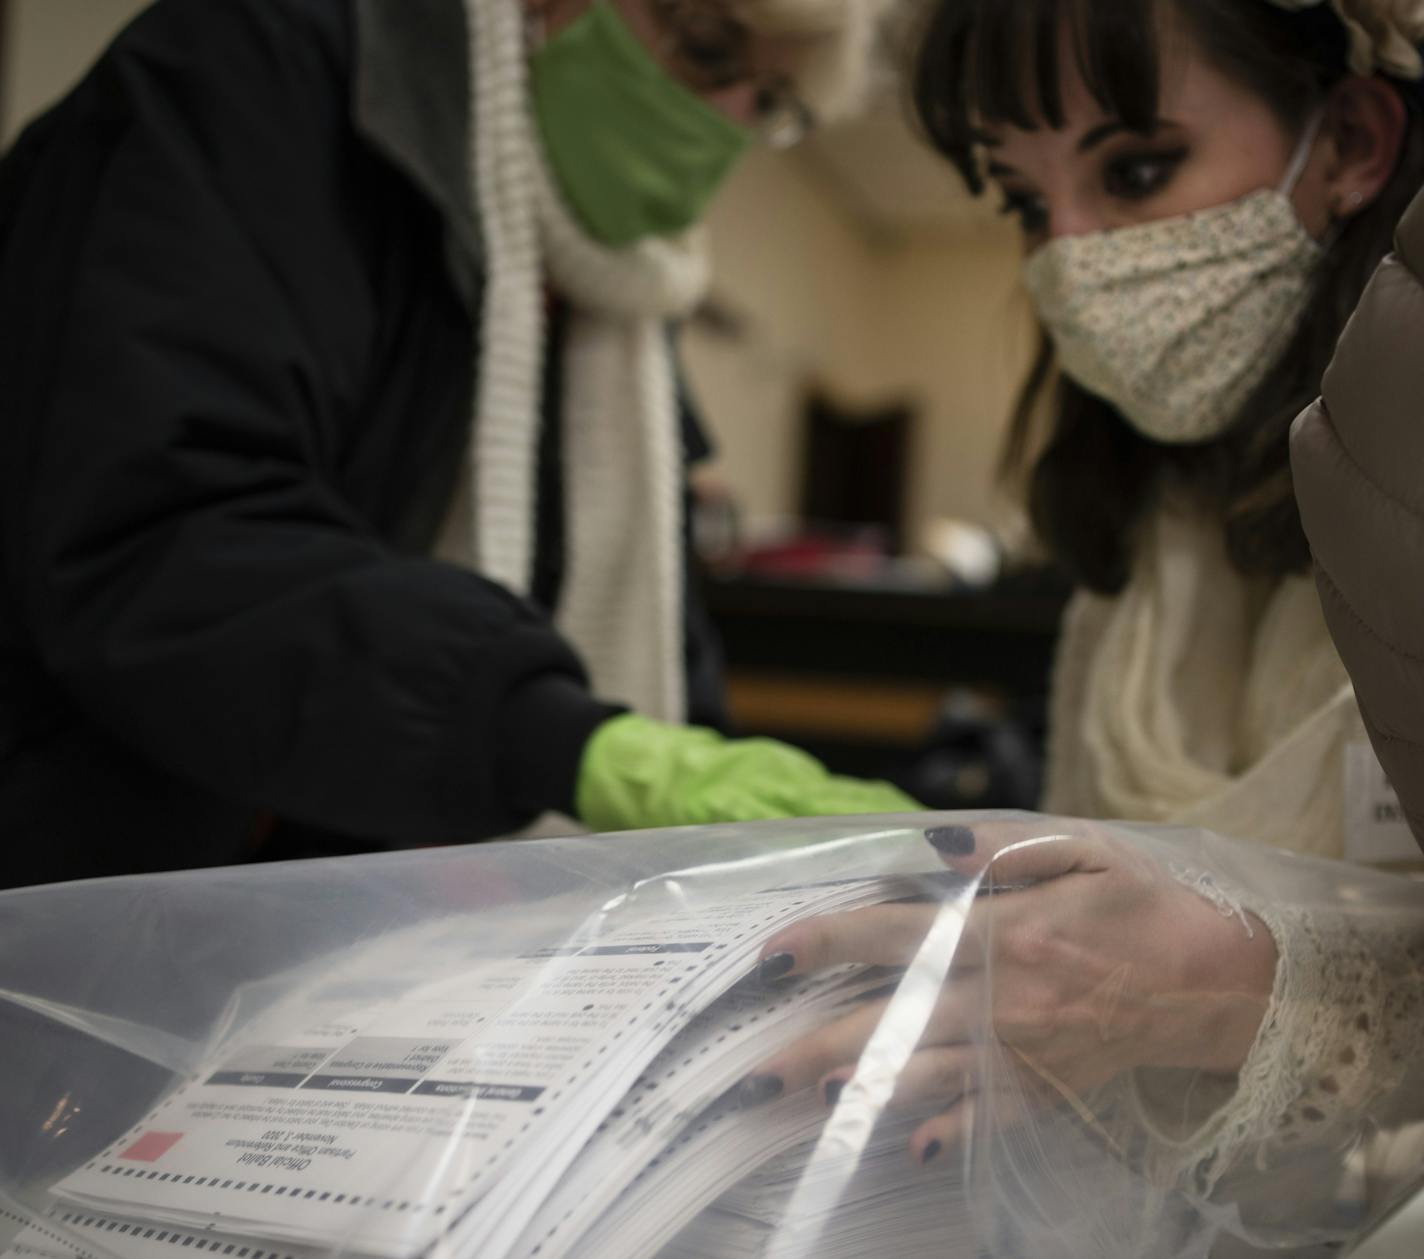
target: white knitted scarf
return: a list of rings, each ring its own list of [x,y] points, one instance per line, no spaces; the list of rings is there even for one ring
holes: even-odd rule
[[[544,374],[546,281],[571,307],[563,368],[562,439],[566,543],[565,568],[556,624],[584,658],[596,694],[662,720],[684,720],[682,524],[683,458],[673,362],[665,321],[690,312],[705,291],[709,269],[697,238],[657,239],[615,252],[590,238],[567,209],[546,166],[530,99],[523,5],[519,0],[465,0],[471,45],[471,178],[486,245],[487,271],[470,457],[471,557],[477,570],[520,595],[529,593],[536,540],[537,454]]]

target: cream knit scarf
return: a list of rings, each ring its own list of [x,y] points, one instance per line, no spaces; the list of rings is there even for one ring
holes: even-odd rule
[[[706,290],[708,265],[695,239],[652,240],[625,250],[612,251],[591,239],[569,213],[547,170],[530,103],[523,8],[520,0],[465,0],[471,44],[471,175],[486,246],[487,272],[471,447],[470,524],[475,569],[520,595],[529,592],[535,547],[537,449],[542,399],[546,282],[571,305],[571,321],[565,350],[562,446],[566,509],[566,566],[556,624],[585,660],[597,695],[670,722],[685,719],[682,541],[682,453],[673,362],[665,321],[690,312]]]
[[[1271,581],[1242,578],[1228,559],[1219,523],[1177,505],[1159,511],[1146,525],[1130,583],[1120,595],[1108,599],[1083,592],[1075,597],[1065,621],[1053,686],[1046,813],[1190,825],[1315,856],[1338,858],[1344,854],[1347,752],[1366,738],[1350,682],[1330,639],[1313,584],[1306,576]]]

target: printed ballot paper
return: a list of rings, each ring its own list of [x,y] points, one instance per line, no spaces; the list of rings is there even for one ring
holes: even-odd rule
[[[857,880],[752,892],[686,909],[645,912],[637,900],[615,906],[562,946],[491,956],[487,926],[477,914],[444,919],[329,959],[282,1001],[248,1018],[229,1012],[228,1029],[197,1076],[167,1097],[120,1139],[56,1186],[52,1218],[73,1225],[78,1251],[56,1251],[54,1238],[23,1236],[17,1244],[35,1253],[82,1253],[81,1236],[98,1228],[119,1253],[125,1241],[150,1245],[161,1231],[183,1248],[194,1233],[285,1255],[339,1252],[403,1259],[426,1254],[561,1256],[588,1253],[588,1234],[634,1210],[647,1245],[619,1244],[599,1253],[649,1253],[745,1174],[748,1166],[814,1137],[823,1109],[747,1111],[724,1097],[760,1060],[883,983],[886,976],[849,966],[772,988],[754,979],[758,951],[771,934],[799,918],[934,891],[952,914],[973,890],[939,870],[924,877]],[[755,1137],[694,1158],[711,1113],[718,1133],[746,1122]]]

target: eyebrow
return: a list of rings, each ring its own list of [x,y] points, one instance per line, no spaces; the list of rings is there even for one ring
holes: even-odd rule
[[[1111,121],[1100,125],[1088,131],[1078,142],[1077,151],[1081,154],[1085,154],[1117,134],[1129,130],[1121,121]]]
[[[1112,137],[1132,130],[1120,121],[1109,121],[1091,129],[1081,137],[1076,147],[1078,153],[1086,154]],[[991,161],[986,164],[986,172],[992,177],[1017,174],[1015,168],[999,162]],[[1002,144],[1002,140],[985,131],[975,131],[974,140],[985,148],[994,148]],[[1155,130],[1159,131],[1177,126],[1173,120],[1160,119]]]

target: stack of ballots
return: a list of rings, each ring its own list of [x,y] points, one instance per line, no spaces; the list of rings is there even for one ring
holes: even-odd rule
[[[399,853],[343,860],[99,881],[0,894],[0,1259],[154,1259],[185,1254],[253,1259],[919,1259],[1208,1259],[1221,1237],[1244,1238],[1247,1207],[1273,1220],[1275,1249],[1312,1229],[1269,1168],[1243,1167],[1225,1197],[1159,1181],[1140,1152],[1153,1136],[1131,1110],[1132,1088],[1024,1103],[1015,1051],[986,1033],[998,994],[992,951],[959,949],[966,930],[989,942],[997,907],[1029,904],[1020,891],[949,870],[924,835],[934,825],[995,828],[1050,843],[1078,824],[1021,814],[812,820]],[[1191,832],[1116,826],[1111,842],[1133,846],[1135,859],[1265,890],[1301,912],[1354,916],[1416,891]],[[909,1134],[950,1097],[898,1107],[900,1075],[946,992],[979,1001],[964,1138],[927,1167],[908,1158]],[[764,982],[758,964],[778,930],[809,918],[908,899],[928,930],[896,970],[848,964]],[[811,1088],[752,1106],[739,1085],[787,1046],[872,1002],[878,1013],[853,1077],[831,1107]],[[1362,1141],[1317,1151],[1312,1211],[1348,1242],[1386,1209],[1399,1183],[1358,1162]]]
[[[853,965],[771,985],[758,979],[759,950],[772,934],[798,919],[911,896],[937,895],[959,922],[974,888],[944,871],[918,831],[881,831],[898,872],[781,884],[776,862],[692,870],[643,883],[588,912],[584,897],[557,895],[532,903],[442,913],[236,988],[216,1024],[211,1044],[193,1071],[125,1130],[51,1187],[43,1212],[12,1240],[7,1254],[28,1256],[155,1255],[180,1250],[262,1257],[346,1254],[402,1259],[426,1255],[515,1256],[654,1255],[717,1198],[773,1156],[813,1144],[826,1112],[810,1094],[783,1105],[743,1107],[736,1087],[761,1060],[887,985],[887,973]],[[910,1174],[897,1150],[896,1176],[927,1190],[932,1178]]]

